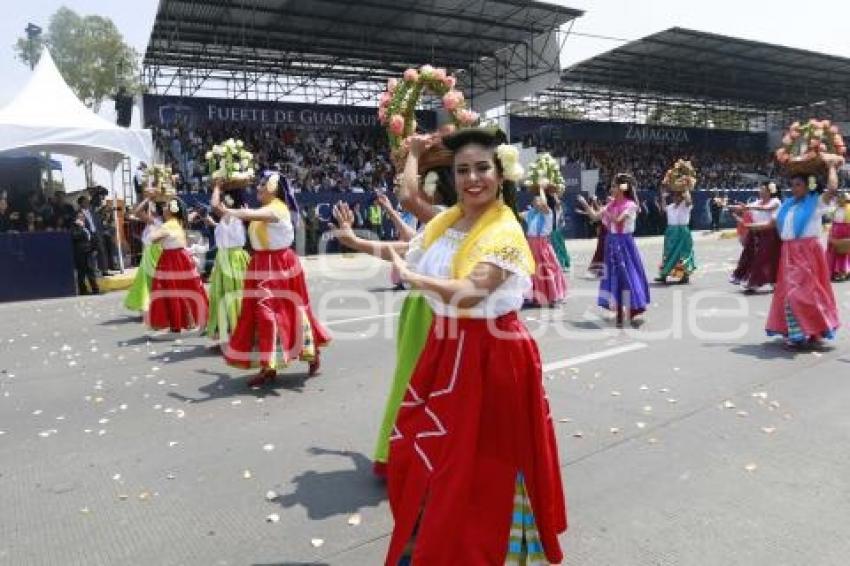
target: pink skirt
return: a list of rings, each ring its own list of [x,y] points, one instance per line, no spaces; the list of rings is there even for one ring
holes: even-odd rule
[[[844,278],[850,275],[850,254],[839,254],[830,242],[827,249],[826,255],[829,272],[832,277],[839,278]],[[845,239],[850,238],[850,223],[833,223],[830,233],[830,240],[835,239]]]
[[[813,338],[832,338],[835,331],[840,325],[836,301],[834,296],[824,251],[817,237],[782,241],[778,275],[766,326],[767,335],[780,335],[794,342],[801,342]]]
[[[540,305],[549,306],[566,299],[567,285],[566,280],[548,235],[543,237],[528,237],[529,244],[536,264],[536,270],[532,277],[533,286],[531,300]]]

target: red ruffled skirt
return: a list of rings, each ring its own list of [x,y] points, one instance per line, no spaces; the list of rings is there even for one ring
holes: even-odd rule
[[[755,230],[747,230],[741,254],[736,268],[731,277],[732,283],[742,285],[747,288],[755,289],[768,284],[775,284],[780,255],[781,241],[777,232],[774,228]]]
[[[395,524],[385,564],[395,566],[416,531],[411,563],[438,566],[461,564],[467,566],[504,565],[509,546],[517,474],[522,474],[545,555],[551,563],[560,563],[563,558],[557,535],[567,530],[566,511],[556,441],[542,380],[542,368],[537,345],[514,312],[496,319],[459,319],[434,317],[426,344],[412,376],[391,437],[388,467],[388,493]]]
[[[605,241],[608,231],[604,225],[600,223],[597,228],[597,233],[596,246],[587,271],[600,277],[603,274],[605,267],[604,257]]]
[[[527,237],[536,265],[536,270],[532,277],[532,299],[535,303],[548,306],[564,300],[566,296],[567,284],[560,264],[556,255],[549,236],[543,237]]]
[[[818,239],[813,237],[786,241],[782,242],[778,275],[766,326],[766,330],[769,335],[781,335],[795,342],[801,342],[810,338],[831,338],[840,324],[837,307],[823,248]]]
[[[827,259],[829,271],[831,276],[839,279],[847,277],[850,273],[850,254],[844,254],[838,253],[830,241],[827,250]],[[850,238],[850,223],[840,223],[836,222],[832,224],[830,235],[830,240],[835,239],[846,239]]]
[[[151,287],[151,298],[149,310],[146,316],[148,325],[154,329],[168,329],[176,331],[203,327],[206,323],[208,311],[208,297],[191,255],[185,248],[163,250],[157,263]]]
[[[241,368],[257,367],[272,368],[284,367],[294,360],[314,361],[319,349],[330,342],[330,335],[315,317],[311,307],[304,274],[298,257],[290,248],[280,250],[254,251],[246,272],[241,311],[238,321],[224,352],[226,363]]]

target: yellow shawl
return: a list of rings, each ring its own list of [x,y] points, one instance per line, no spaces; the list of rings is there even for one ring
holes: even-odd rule
[[[250,222],[248,228],[249,234],[253,235],[260,244],[260,249],[264,250],[268,250],[270,245],[270,240],[268,230],[268,223],[265,221],[255,221]],[[260,208],[263,209],[269,209],[281,220],[290,218],[289,210],[286,204],[278,198],[274,198],[270,203]]]
[[[163,223],[162,228],[165,231],[172,237],[178,240],[184,248],[187,246],[187,240],[185,231],[179,220],[172,218]]]
[[[452,272],[453,278],[461,279],[469,276],[477,264],[483,262],[494,262],[504,268],[508,266],[514,270],[530,276],[535,270],[535,263],[523,231],[512,210],[503,203],[499,202],[493,205],[478,219],[462,242],[453,259]],[[458,204],[439,214],[428,223],[424,230],[422,248],[426,249],[463,217],[463,212]]]

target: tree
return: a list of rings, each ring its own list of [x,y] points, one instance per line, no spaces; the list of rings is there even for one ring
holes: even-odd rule
[[[110,19],[95,15],[81,16],[69,8],[61,7],[50,19],[47,33],[32,42],[25,37],[19,38],[15,46],[17,58],[29,66],[38,61],[43,45],[49,48],[58,68],[66,82],[83,102],[95,111],[99,111],[101,104],[106,98],[113,97],[121,86],[131,93],[140,92],[138,77],[138,53],[123,41],[123,37]]]
[[[62,76],[78,97],[93,111],[98,112],[104,100],[115,96],[122,87],[126,93],[133,94],[141,91],[141,85],[138,79],[138,53],[126,43],[115,25],[110,19],[94,15],[81,16],[67,7],[62,7],[50,17],[47,33],[32,40],[25,37],[18,38],[14,47],[17,59],[30,66],[37,62],[44,47],[49,49]],[[90,187],[93,183],[91,162],[82,162],[87,183]]]

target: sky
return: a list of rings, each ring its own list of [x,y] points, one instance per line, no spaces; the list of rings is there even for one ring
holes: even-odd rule
[[[584,10],[586,14],[574,22],[572,33],[563,45],[562,64],[566,66],[614,48],[624,43],[675,26],[793,47],[850,58],[850,3],[846,0],[824,0],[806,3],[795,0],[594,0],[555,0],[550,2]],[[29,68],[15,58],[13,46],[17,38],[24,35],[24,29],[30,21],[46,29],[51,14],[64,5],[81,14],[98,14],[112,19],[128,43],[141,53],[145,50],[158,4],[156,0],[32,0],[13,3],[8,0],[0,25],[0,107],[6,104],[28,78]],[[67,186],[82,182],[82,177],[66,160],[65,177]],[[101,114],[114,120],[112,105],[107,102]],[[612,39],[593,38],[581,34],[604,36]],[[309,6],[309,0],[300,0],[299,5]]]

